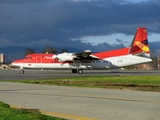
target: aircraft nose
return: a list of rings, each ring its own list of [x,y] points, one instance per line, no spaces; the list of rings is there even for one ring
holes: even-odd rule
[[[11,64],[15,66],[19,63],[20,63],[19,60],[16,60],[11,63]]]
[[[10,64],[15,65],[16,61],[14,61]]]

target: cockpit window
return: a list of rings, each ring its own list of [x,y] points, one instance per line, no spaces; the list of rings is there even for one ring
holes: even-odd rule
[[[33,59],[30,57],[26,57],[23,59]]]

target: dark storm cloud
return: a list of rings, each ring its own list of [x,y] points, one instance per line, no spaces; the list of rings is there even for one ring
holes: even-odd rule
[[[147,2],[133,3],[127,2],[124,0],[93,0],[89,1],[81,0],[22,0],[0,0],[0,38],[1,46],[21,46],[39,46],[43,47],[47,45],[58,47],[72,47],[84,49],[90,48],[93,49],[103,49],[102,45],[93,46],[88,43],[82,43],[79,39],[85,36],[106,35],[116,33],[123,33],[127,35],[133,35],[137,27],[142,26],[147,27],[150,32],[156,33],[160,33],[160,0],[151,0]],[[107,44],[102,44],[108,48],[112,48]],[[119,47],[119,45],[115,45],[114,48]]]
[[[17,4],[21,3],[25,3],[36,2],[41,2],[45,0],[37,0],[39,1],[35,0],[0,0],[0,3],[8,3],[6,4],[10,3],[15,4],[19,3]],[[53,1],[54,1],[55,0],[53,0]]]
[[[160,55],[160,46],[159,48],[160,44],[160,41],[155,41],[157,42],[152,42],[148,43],[150,44],[150,50],[151,54],[158,55]],[[159,38],[159,40],[160,40],[160,39]],[[153,52],[154,52],[154,53],[153,54]]]

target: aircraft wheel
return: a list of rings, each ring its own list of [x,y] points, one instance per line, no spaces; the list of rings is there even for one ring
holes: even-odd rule
[[[20,70],[20,73],[23,74],[24,74],[24,70]]]
[[[82,74],[83,72],[82,68],[81,70],[80,68],[78,71],[79,74]]]
[[[77,73],[77,69],[72,69],[72,73]]]

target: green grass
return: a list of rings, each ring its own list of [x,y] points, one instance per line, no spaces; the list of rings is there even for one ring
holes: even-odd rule
[[[68,78],[55,78],[51,79],[33,80],[15,80],[14,82],[28,83],[37,84],[42,84],[57,85],[62,86],[60,85],[67,86],[71,86],[88,87],[93,87],[106,88],[123,89],[130,89],[139,90],[156,91],[160,91],[160,76],[93,76],[91,77],[86,77]]]
[[[54,117],[49,116],[40,114],[35,112],[30,112],[24,109],[20,109],[10,108],[10,107],[9,105],[2,102],[0,102],[0,120],[65,120],[65,119]]]

